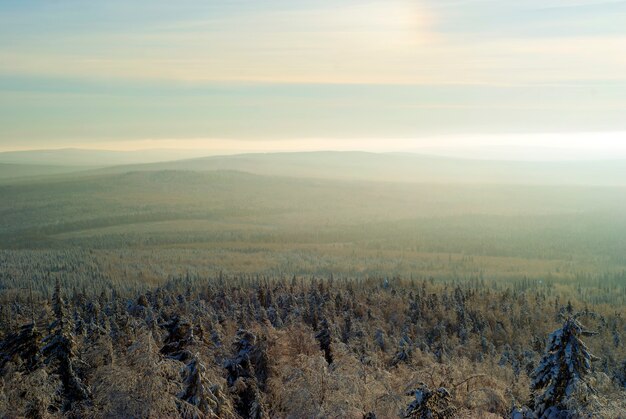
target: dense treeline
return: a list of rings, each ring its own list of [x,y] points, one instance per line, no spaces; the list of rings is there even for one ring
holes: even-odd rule
[[[531,217],[475,216],[423,218],[381,223],[361,223],[322,225],[312,229],[310,225],[300,226],[278,225],[275,221],[252,212],[239,209],[187,212],[182,211],[141,213],[112,217],[107,217],[35,227],[5,234],[3,238],[3,248],[64,248],[68,247],[113,248],[235,242],[248,244],[267,245],[278,243],[305,244],[352,243],[363,249],[409,250],[423,252],[446,252],[499,257],[520,257],[540,259],[578,259],[587,260],[600,258],[609,265],[626,265],[626,244],[623,233],[626,228],[626,219],[604,216],[535,216]],[[247,229],[242,229],[240,220],[245,220]],[[577,231],[571,231],[574,224]]]
[[[50,298],[53,292],[52,277],[58,276],[66,290],[79,290],[87,295],[99,294],[114,287],[121,292],[138,292],[159,286],[176,277],[210,277],[222,272],[231,275],[244,275],[280,277],[288,273],[303,276],[326,276],[334,275],[338,278],[359,278],[397,276],[418,280],[431,279],[438,283],[445,282],[453,286],[460,284],[498,291],[508,288],[518,291],[544,293],[551,297],[559,295],[562,299],[573,299],[596,305],[602,304],[616,308],[626,306],[626,271],[576,270],[577,266],[557,261],[546,261],[536,266],[534,261],[522,259],[504,260],[497,258],[488,259],[476,256],[455,254],[411,254],[407,252],[397,255],[381,252],[356,251],[350,247],[336,246],[330,249],[332,255],[309,249],[287,248],[266,248],[250,245],[246,247],[191,248],[187,247],[106,250],[87,249],[0,250],[0,302],[27,297],[26,291],[33,292],[36,297]]]
[[[561,187],[547,186],[414,184],[320,180],[262,176],[233,172],[158,171],[100,176],[81,176],[47,181],[43,180],[0,185],[0,248],[48,248],[89,247],[110,248],[236,241],[243,243],[356,243],[364,248],[459,253],[504,257],[602,259],[605,264],[625,266],[626,228],[624,189],[603,187]],[[164,228],[163,223],[177,223],[175,228]]]
[[[474,281],[454,283],[404,279],[271,278],[182,275],[157,288],[138,290],[114,286],[97,294],[77,287],[63,286],[63,273],[49,272],[47,286],[57,283],[48,296],[26,289],[16,298],[5,298],[2,305],[0,373],[2,377],[0,412],[8,416],[131,417],[393,417],[508,416],[514,411],[519,415],[568,408],[568,412],[614,418],[625,412],[626,350],[623,340],[626,330],[623,305],[592,304],[564,297],[557,287],[541,288],[528,281],[509,286]],[[569,376],[551,375],[565,345],[585,341],[587,347],[574,354],[581,360]],[[598,334],[588,337],[578,319]],[[585,386],[573,386],[582,379]]]

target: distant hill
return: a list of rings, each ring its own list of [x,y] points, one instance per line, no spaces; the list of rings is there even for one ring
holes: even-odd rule
[[[184,159],[205,155],[205,153],[195,150],[163,150],[159,149],[135,151],[121,151],[91,150],[67,148],[65,149],[43,150],[15,151],[0,153],[0,163],[57,165],[62,166],[101,167],[115,165],[137,164]]]
[[[404,153],[330,152],[269,153],[208,157],[168,162],[111,167],[99,170],[95,173],[120,173],[138,171],[181,170],[203,171],[232,170],[249,172],[254,174],[328,179],[386,181],[399,182],[518,184],[538,185],[543,184],[626,186],[626,160],[588,161],[534,162],[459,159]]]
[[[56,175],[65,174],[86,170],[88,167],[68,166],[45,165],[37,164],[14,164],[0,163],[0,180],[5,180],[29,177],[35,177]]]
[[[182,170],[189,171],[214,171],[223,170],[249,172],[253,174],[305,178],[423,183],[562,185],[626,186],[626,160],[570,161],[515,161],[467,159],[405,153],[338,152],[334,151],[244,154],[191,158],[183,158],[199,151],[150,150],[133,152],[67,149],[0,153],[0,164],[15,165],[3,169],[0,178],[46,175],[58,175],[83,171],[87,175],[114,174],[143,171]]]

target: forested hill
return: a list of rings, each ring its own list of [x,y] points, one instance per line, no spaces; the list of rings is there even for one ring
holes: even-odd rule
[[[187,234],[195,229],[196,241],[215,240],[216,235],[207,231],[230,232],[235,239],[244,229],[248,238],[310,242],[331,241],[391,244],[445,251],[468,251],[500,255],[507,249],[523,247],[517,254],[524,255],[549,243],[559,254],[582,253],[610,247],[605,254],[616,255],[625,247],[622,232],[626,202],[625,188],[571,186],[567,187],[539,186],[449,185],[303,179],[257,175],[232,171],[149,171],[34,181],[0,185],[2,219],[0,229],[4,246],[22,242],[38,248],[41,240],[54,237],[56,246],[67,240],[79,240],[78,231],[108,237],[120,234],[112,227],[127,225],[124,235],[127,239],[133,234],[149,236],[154,240],[163,229],[169,231],[167,242],[176,234]],[[153,223],[165,221],[178,224],[166,226]],[[199,221],[206,223],[197,231]],[[197,220],[191,228],[189,220]]]
[[[47,150],[0,153],[0,178],[58,174],[81,171],[86,175],[115,174],[140,171],[180,170],[199,171],[236,170],[260,175],[343,180],[361,180],[412,183],[448,183],[554,185],[626,186],[626,160],[574,161],[515,161],[466,159],[404,153],[339,152],[334,151],[244,154],[189,158],[200,151],[177,151],[169,153],[163,150],[149,150],[142,152],[129,152],[67,149],[63,150]]]
[[[70,166],[47,165],[35,164],[26,164],[4,163],[0,163],[0,180],[7,181],[27,177],[41,177],[55,175],[65,174],[87,170],[90,167]]]
[[[448,183],[584,185],[626,186],[626,160],[539,162],[483,160],[460,159],[403,153],[327,152],[301,152],[296,153],[264,153],[209,157],[168,162],[118,166],[101,169],[97,173],[119,173],[135,171],[178,170],[208,171],[213,170],[236,170],[265,175],[335,179],[401,182]]]
[[[156,162],[195,157],[206,155],[199,151],[177,150],[166,150],[154,149],[135,151],[120,151],[85,149],[69,148],[58,149],[26,150],[0,152],[0,163],[36,165],[71,166],[86,167],[101,167],[117,165]]]

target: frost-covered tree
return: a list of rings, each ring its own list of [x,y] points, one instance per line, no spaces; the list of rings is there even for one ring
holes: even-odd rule
[[[219,385],[212,385],[208,380],[206,376],[206,368],[200,360],[198,354],[195,354],[184,370],[185,376],[184,385],[184,389],[178,397],[196,410],[186,409],[193,417],[200,417],[219,418],[217,417],[229,418],[235,416],[231,406],[225,395]]]
[[[391,360],[390,365],[392,366],[396,366],[401,363],[407,363],[411,358],[413,346],[413,343],[408,335],[404,333],[400,339],[398,346],[398,349],[394,356]]]
[[[420,383],[418,387],[408,392],[407,395],[413,396],[414,398],[406,409],[404,417],[414,419],[446,419],[454,417],[456,409],[451,402],[451,396],[447,389],[441,387],[433,391],[425,383]]]
[[[621,366],[615,374],[615,376],[618,382],[622,387],[626,388],[626,360],[624,360],[621,365]]]
[[[332,364],[333,358],[331,347],[331,333],[329,327],[328,320],[324,319],[321,324],[322,327],[318,333],[315,336],[320,345],[320,349],[324,352],[324,356],[328,364]]]
[[[537,367],[531,374],[532,405],[536,414],[541,418],[549,418],[554,417],[563,411],[567,411],[566,403],[575,394],[583,394],[595,391],[585,380],[585,376],[591,371],[591,362],[596,358],[587,348],[581,337],[594,335],[595,333],[585,329],[578,319],[579,314],[566,316],[562,327],[551,334],[548,340],[546,351]]]
[[[73,327],[71,318],[68,314],[61,292],[59,281],[57,280],[53,297],[53,308],[55,315],[55,320],[50,327],[51,333],[44,341],[45,346],[41,349],[45,359],[45,363],[49,366],[60,376],[63,387],[62,392],[64,400],[63,410],[69,410],[74,403],[84,401],[90,398],[89,390],[83,383],[76,373],[74,366],[76,361],[76,345],[72,331]]]
[[[28,371],[34,370],[39,364],[39,347],[41,335],[34,323],[30,323],[21,327],[17,333],[8,334],[0,344],[0,368],[3,368],[7,362],[14,361],[19,357],[19,362],[23,364],[24,368]]]
[[[267,357],[254,334],[246,330],[239,329],[232,347],[236,352],[234,357],[226,361],[224,366],[227,371],[227,382],[234,401],[234,407],[241,416],[253,419],[259,419],[267,416],[265,410],[266,410],[261,392],[267,378]]]

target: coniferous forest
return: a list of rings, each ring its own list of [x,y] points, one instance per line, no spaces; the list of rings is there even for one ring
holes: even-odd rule
[[[548,288],[521,282],[510,288],[482,283],[440,283],[429,280],[386,279],[237,277],[181,277],[140,293],[111,289],[95,295],[64,286],[55,274],[50,298],[27,294],[3,305],[1,354],[2,394],[0,409],[8,417],[214,417],[237,418],[288,417],[408,417],[412,418],[493,417],[557,417],[554,412],[565,411],[578,417],[619,417],[626,409],[624,391],[626,380],[623,305],[592,305],[576,300],[562,300]]]
[[[0,232],[0,413],[3,417],[150,418],[552,418],[624,418],[626,410],[626,251],[623,188],[617,187],[380,182],[265,175],[227,171],[159,170],[121,167],[114,173],[91,172],[4,180],[0,185],[2,222]]]

